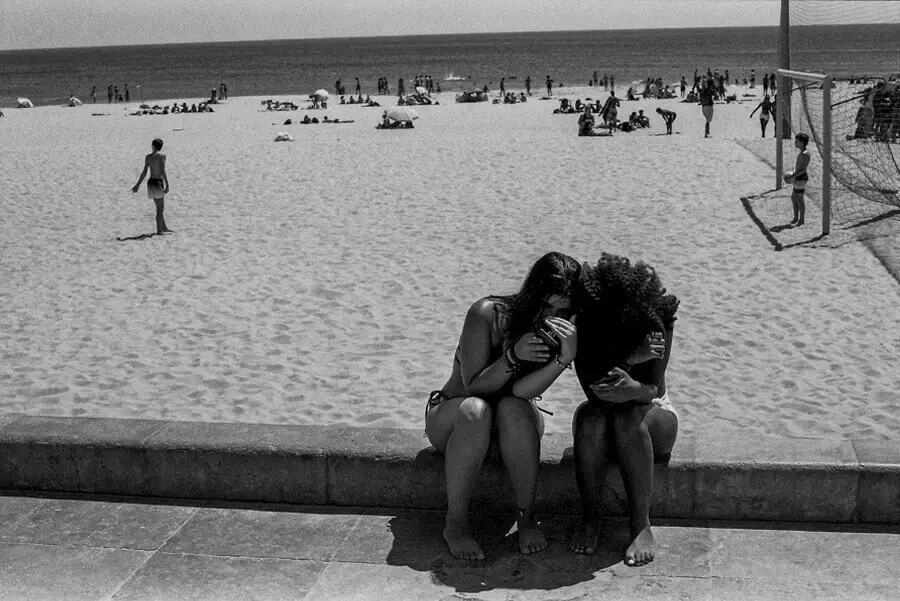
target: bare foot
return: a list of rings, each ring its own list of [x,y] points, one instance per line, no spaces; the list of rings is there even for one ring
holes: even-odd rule
[[[591,523],[583,523],[573,536],[569,547],[576,553],[592,555],[598,550],[598,545],[600,528],[599,524]]]
[[[452,555],[460,559],[473,560],[479,560],[484,559],[484,553],[478,544],[469,532],[468,524],[451,522],[448,520],[443,531],[443,536],[447,544]]]
[[[653,561],[656,550],[656,544],[650,526],[648,525],[640,531],[626,551],[625,558],[626,565],[636,567],[644,565]]]
[[[519,550],[523,554],[527,554],[536,553],[547,548],[548,544],[544,534],[540,528],[536,520],[532,518],[527,520],[520,514],[517,525]]]

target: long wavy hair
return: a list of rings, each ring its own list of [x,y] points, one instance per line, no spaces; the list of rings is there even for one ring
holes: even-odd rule
[[[626,257],[603,253],[594,267],[586,263],[582,268],[573,303],[579,315],[579,347],[583,341],[586,346],[599,339],[610,341],[614,347],[615,361],[620,362],[629,357],[651,331],[665,332],[674,323],[679,301],[674,295],[668,294],[654,268],[641,261],[634,264]]]
[[[581,267],[578,261],[567,255],[557,252],[550,252],[537,260],[530,270],[518,293],[511,295],[490,297],[499,301],[498,305],[507,319],[507,327],[503,334],[504,338],[510,339],[518,337],[532,329],[535,318],[541,311],[546,300],[554,295],[572,297],[581,272]]]

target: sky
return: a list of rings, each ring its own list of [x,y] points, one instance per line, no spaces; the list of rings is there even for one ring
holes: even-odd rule
[[[640,29],[662,27],[706,27],[778,25],[779,0],[30,0],[0,0],[0,50],[18,49],[278,39],[523,31],[618,29]]]

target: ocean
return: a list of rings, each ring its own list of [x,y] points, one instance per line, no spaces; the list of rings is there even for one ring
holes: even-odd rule
[[[0,51],[0,107],[14,106],[17,97],[29,97],[37,106],[64,104],[71,93],[89,103],[91,88],[96,85],[98,101],[105,103],[107,85],[129,86],[132,100],[204,98],[223,81],[232,95],[306,95],[321,87],[333,92],[335,80],[341,79],[350,93],[358,76],[364,93],[375,93],[377,78],[386,77],[393,93],[401,76],[408,82],[417,74],[430,74],[447,92],[468,85],[497,87],[502,76],[508,89],[524,88],[527,75],[531,76],[533,89],[541,90],[547,74],[562,86],[586,85],[594,72],[613,74],[619,88],[652,75],[672,83],[684,75],[691,81],[694,69],[729,70],[731,77],[745,78],[755,68],[759,85],[763,74],[776,69],[778,27],[751,27],[743,28],[627,30],[474,34],[264,41]],[[900,24],[809,27],[804,37],[812,43],[791,57],[795,69],[829,72],[836,76],[883,75],[900,71]],[[450,76],[469,78],[465,81],[444,81]]]

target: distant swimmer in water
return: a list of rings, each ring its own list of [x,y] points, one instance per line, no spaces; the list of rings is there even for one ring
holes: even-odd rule
[[[157,235],[173,231],[167,228],[164,217],[164,199],[169,190],[169,184],[165,168],[166,156],[160,153],[164,142],[158,138],[152,141],[152,153],[146,155],[144,167],[137,182],[132,189],[133,194],[137,192],[149,170],[149,176],[147,180],[147,191],[148,197],[154,200],[156,207],[156,215]]]

